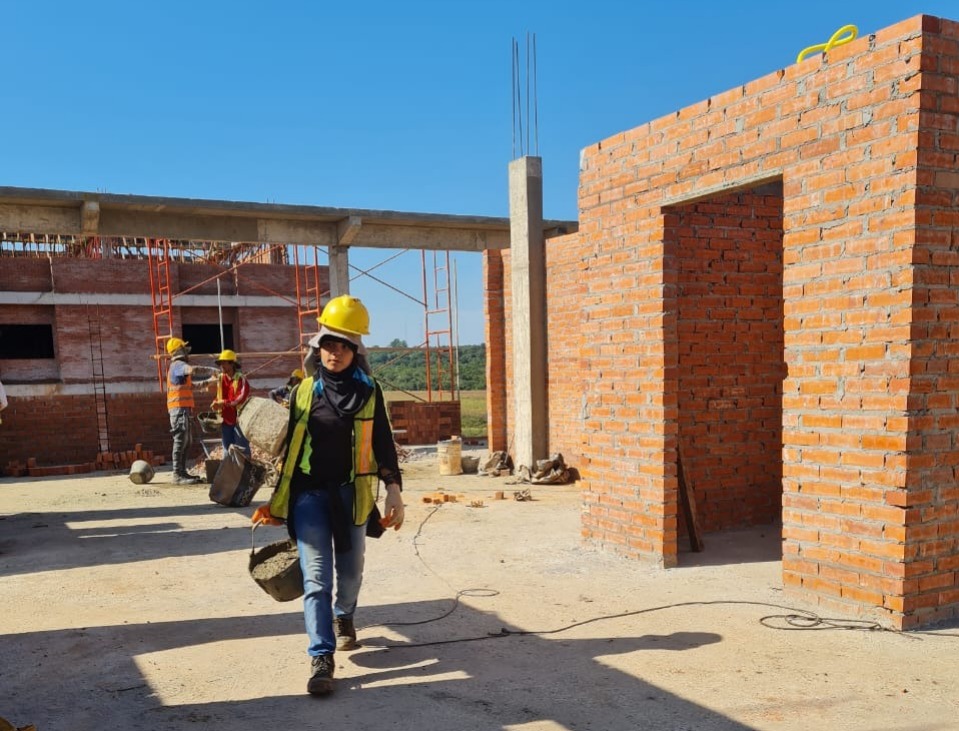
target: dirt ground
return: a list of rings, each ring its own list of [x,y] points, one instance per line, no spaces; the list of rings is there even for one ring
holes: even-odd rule
[[[314,699],[304,694],[308,670],[300,602],[276,603],[252,581],[246,569],[252,542],[248,515],[268,495],[261,493],[249,509],[223,508],[207,500],[208,486],[176,487],[163,471],[148,485],[133,485],[124,474],[0,480],[0,716],[17,726],[35,724],[38,731],[314,729],[398,729],[476,731],[793,730],[931,731],[959,728],[959,629],[905,634],[857,629],[847,620],[800,629],[782,617],[814,609],[785,598],[781,591],[778,526],[707,536],[704,554],[683,553],[679,569],[659,570],[586,547],[579,537],[580,498],[576,486],[532,486],[532,501],[516,501],[506,478],[439,476],[434,454],[405,464],[407,523],[368,545],[366,578],[357,619],[362,649],[337,655],[337,690],[329,699]],[[423,496],[442,488],[465,499],[439,506],[423,502]],[[257,530],[257,545],[281,538],[282,528]],[[495,490],[504,490],[508,500],[493,500]]]

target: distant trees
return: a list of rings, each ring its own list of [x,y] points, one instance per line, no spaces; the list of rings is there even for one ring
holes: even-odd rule
[[[381,381],[386,390],[422,391],[427,389],[425,350],[410,351],[405,340],[395,339],[390,342],[389,349],[380,349],[369,352],[368,358],[374,374]],[[465,345],[458,348],[460,376],[460,389],[465,390],[486,390],[485,361],[485,345]],[[430,350],[432,389],[449,389],[449,351]]]

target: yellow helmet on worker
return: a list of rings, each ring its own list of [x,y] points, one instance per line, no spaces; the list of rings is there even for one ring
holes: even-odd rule
[[[305,373],[303,369],[298,368],[293,370],[289,379],[294,380],[301,381],[305,379]]]
[[[170,337],[167,341],[165,346],[167,354],[172,355],[179,350],[189,347],[189,343],[177,337]]]
[[[317,319],[319,324],[328,328],[353,335],[368,335],[370,319],[368,311],[359,298],[348,295],[343,295],[330,299]]]
[[[220,354],[216,360],[215,363],[227,362],[236,363],[237,359],[236,353],[231,349],[224,349]]]

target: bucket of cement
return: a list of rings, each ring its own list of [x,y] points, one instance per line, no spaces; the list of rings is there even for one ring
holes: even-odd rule
[[[437,450],[439,465],[439,475],[458,475],[463,473],[461,456],[462,450],[462,443],[459,438],[455,437],[449,440],[442,440],[437,443]]]
[[[243,434],[251,444],[273,456],[277,456],[281,454],[285,440],[290,412],[281,405],[269,398],[251,397],[238,414],[238,424]]]
[[[303,595],[303,576],[299,561],[296,543],[289,538],[256,549],[254,543],[249,560],[249,573],[256,583],[274,599],[281,602],[293,600]],[[258,524],[254,524],[251,533],[251,541],[256,528]]]

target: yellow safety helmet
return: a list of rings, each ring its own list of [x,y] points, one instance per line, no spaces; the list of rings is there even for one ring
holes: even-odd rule
[[[326,305],[318,318],[319,324],[335,330],[355,335],[368,335],[370,318],[367,310],[360,299],[347,295],[341,295],[330,300]]]
[[[293,379],[297,379],[301,381],[305,379],[305,372],[299,368],[292,371],[290,378]]]
[[[237,359],[236,353],[230,349],[224,349],[220,354],[216,360],[215,363],[226,362],[230,362],[235,363]]]
[[[188,346],[188,342],[176,337],[170,337],[165,346],[167,354],[171,355],[177,351]]]

